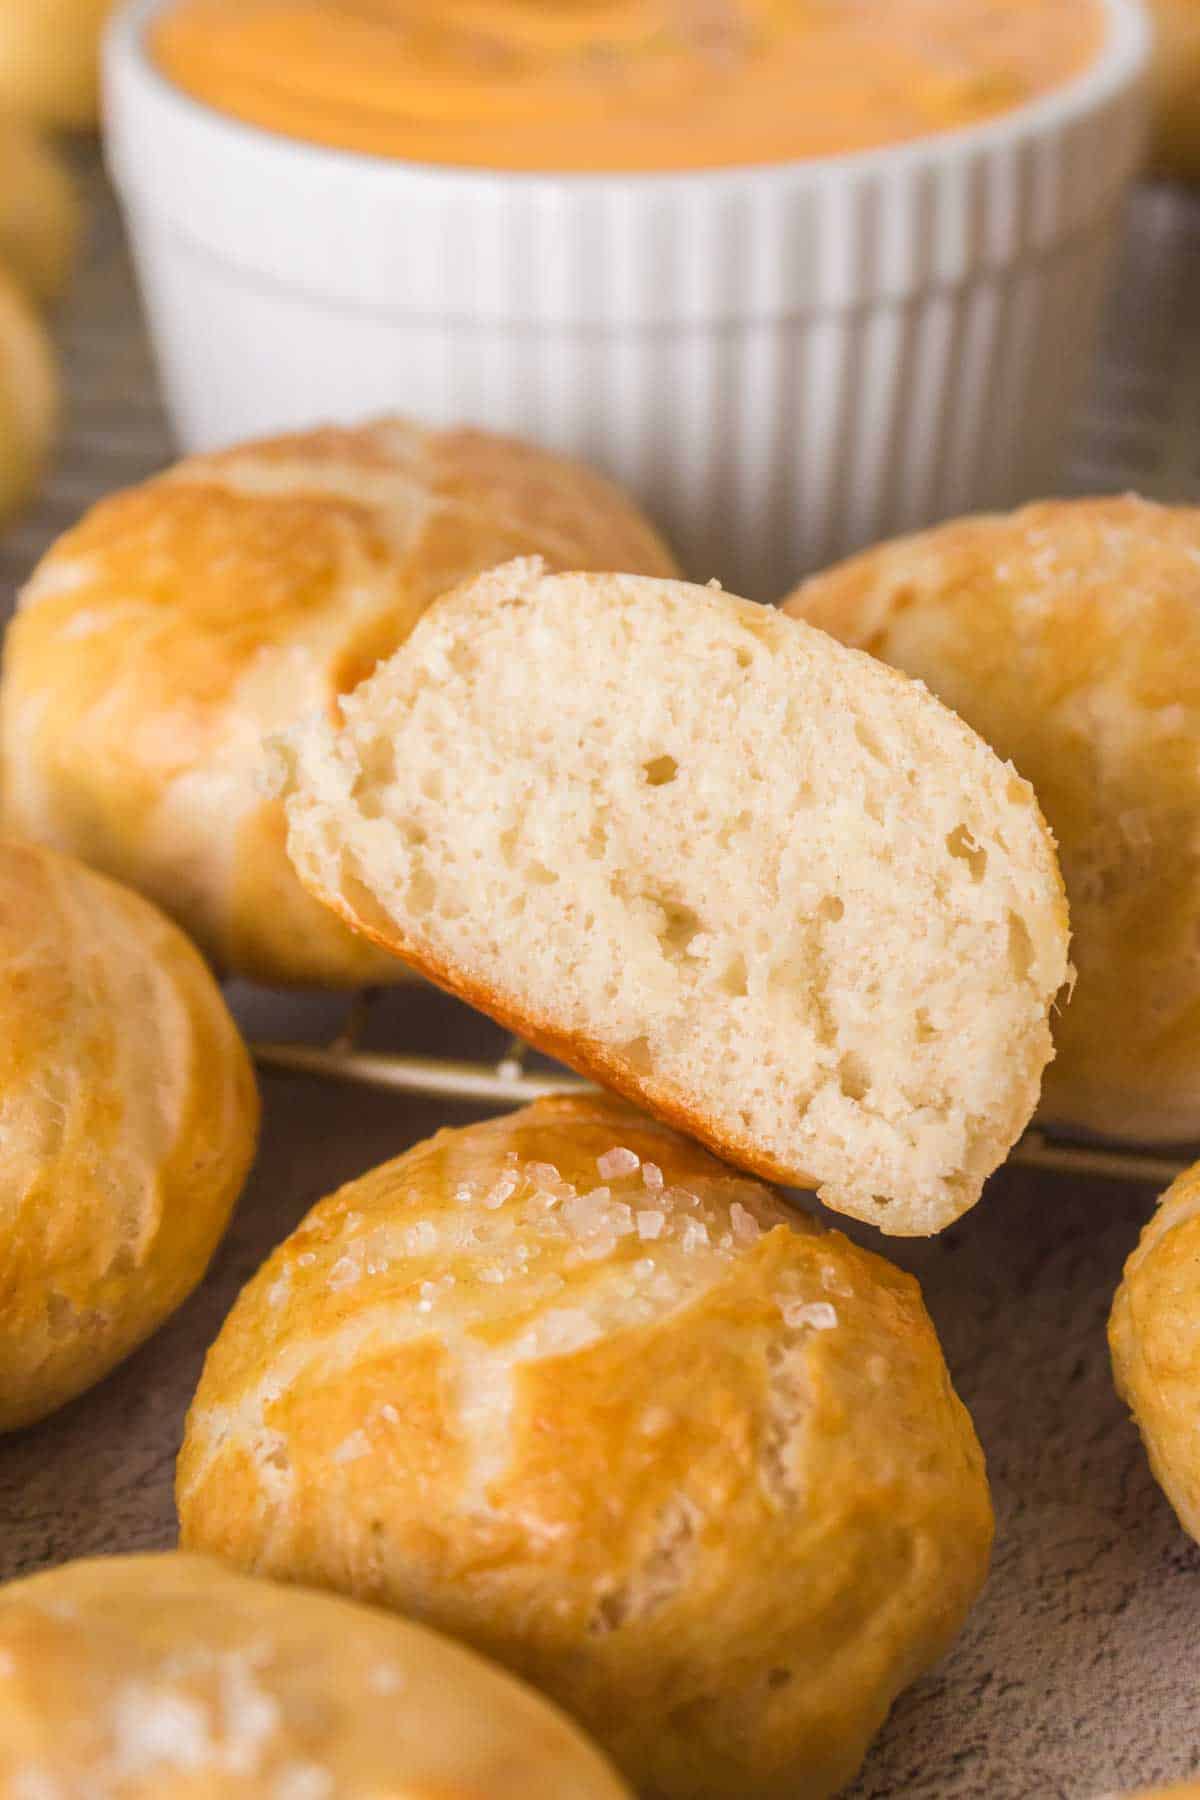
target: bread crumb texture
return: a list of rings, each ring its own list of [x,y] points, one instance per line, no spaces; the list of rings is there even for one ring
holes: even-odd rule
[[[622,576],[548,576],[528,561],[500,569],[440,600],[400,651],[342,704],[342,727],[319,721],[294,737],[289,848],[305,885],[363,931],[549,1050],[683,1126],[735,1162],[773,1179],[818,1187],[826,1204],[900,1235],[936,1232],[969,1207],[1032,1113],[1050,1046],[1047,1010],[1066,975],[1066,913],[1053,846],[1028,785],[923,689],[815,630],[714,590]]]
[[[1054,1027],[1056,1060],[1048,1071],[1042,1109],[1053,1120],[1139,1141],[1186,1141],[1200,1133],[1200,509],[1166,507],[1131,497],[1041,503],[1012,514],[965,519],[867,553],[802,587],[788,604],[813,623],[921,679],[1031,781],[1057,839],[1071,910],[1077,985]]]
[[[542,1687],[597,1737],[645,1800],[818,1800],[850,1779],[896,1693],[946,1650],[984,1578],[993,1526],[982,1457],[913,1280],[787,1207],[769,1190],[612,1097],[545,1100],[519,1114],[439,1135],[323,1200],[246,1288],[208,1357],[179,1458],[178,1501],[184,1542],[245,1568],[382,1602],[453,1633]]]
[[[248,1055],[209,970],[183,934],[147,902],[68,858],[31,846],[0,842],[0,1355],[0,1433],[32,1422],[95,1383],[166,1318],[199,1281],[226,1224],[253,1156],[259,1102]]]
[[[397,419],[351,429],[325,429],[187,459],[159,478],[106,499],[55,544],[32,576],[6,638],[0,708],[5,828],[74,853],[164,905],[221,965],[263,981],[346,985],[394,979],[403,971],[305,896],[287,860],[281,809],[269,790],[262,740],[311,713],[323,713],[405,637],[428,603],[447,587],[515,554],[538,552],[556,567],[616,567],[670,574],[672,561],[652,529],[618,490],[582,466],[508,439],[468,430],[431,432]]]
[[[574,1728],[538,1696],[460,1647],[420,1627],[338,1598],[248,1579],[204,1558],[169,1552],[71,1563],[0,1589],[0,1790],[8,1800],[383,1800],[632,1800],[624,1786]]]
[[[1156,1477],[1189,1535],[1200,1541],[1200,1287],[1200,1168],[1198,1164],[1176,1181],[1163,1198],[1126,1265],[1109,1322],[1109,1339],[1117,1388],[1129,1406],[1140,1431]]]

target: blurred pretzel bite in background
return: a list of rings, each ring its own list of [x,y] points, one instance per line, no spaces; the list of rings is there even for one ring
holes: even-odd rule
[[[250,1060],[209,971],[185,936],[144,900],[67,858],[35,847],[0,843],[0,1434],[39,1419],[97,1382],[168,1317],[200,1281],[226,1225],[253,1155],[259,1107]]]
[[[0,0],[0,109],[52,128],[85,129],[97,124],[99,93],[99,48],[101,31],[117,0]]]
[[[55,146],[22,118],[7,116],[0,98],[0,528],[6,524],[36,495],[58,430],[60,409],[60,373],[49,331],[37,308],[60,298],[76,263],[81,232],[81,209],[70,172]],[[0,41],[11,8],[0,1]]]
[[[672,559],[651,527],[617,489],[587,468],[528,446],[477,431],[428,431],[397,419],[353,429],[315,431],[183,461],[164,476],[103,501],[51,549],[32,577],[7,635],[0,703],[0,731],[5,769],[3,816],[8,830],[67,849],[163,904],[221,967],[262,981],[347,986],[403,978],[403,966],[355,935],[304,892],[286,857],[282,808],[264,788],[262,740],[311,713],[324,713],[405,638],[427,604],[447,586],[517,553],[538,552],[556,566],[672,572]]]
[[[546,1701],[469,1652],[425,1629],[341,1599],[246,1578],[203,1558],[165,1552],[74,1562],[0,1588],[0,1793],[10,1800],[279,1800],[633,1800],[602,1758]]]
[[[54,144],[40,134],[38,126],[93,125],[96,117],[98,38],[112,0],[0,0],[0,527],[32,500],[45,470],[59,422],[59,372],[49,333],[34,308],[61,297],[77,259],[81,229],[80,206],[69,170]]]
[[[1193,1139],[1200,1134],[1200,509],[1165,507],[1132,497],[1044,502],[1013,513],[960,520],[874,549],[804,584],[787,603],[788,611],[922,680],[1031,781],[1056,837],[1070,904],[1077,986],[1054,1022],[1055,1058],[1047,1072],[1042,1110],[1053,1121],[1143,1142]]]
[[[1178,1179],[1163,1198],[1127,1263],[1109,1321],[1109,1339],[1117,1388],[1129,1406],[1143,1438],[1153,1471],[1187,1533],[1200,1541],[1200,1307],[1200,1165]]]
[[[924,689],[801,624],[715,590],[625,575],[550,575],[528,560],[498,569],[442,598],[397,652],[342,703],[342,721],[312,719],[290,742],[289,850],[307,888],[353,926],[554,1055],[633,1098],[755,1174],[818,1190],[827,1205],[902,1236],[935,1233],[967,1210],[1032,1115],[1050,1046],[1048,1010],[1067,975],[1067,914],[1053,846],[1030,787]]]
[[[184,1543],[256,1572],[380,1601],[458,1636],[540,1686],[588,1728],[647,1800],[822,1800],[850,1780],[896,1693],[947,1649],[985,1577],[993,1524],[982,1456],[914,1281],[615,1098],[547,1100],[511,1116],[440,1134],[322,1201],[244,1290],[208,1357],[186,1429],[176,1488]]]
[[[22,121],[0,117],[0,261],[34,300],[45,303],[57,299],[64,289],[77,257],[81,227],[81,208],[70,173],[55,146]]]
[[[1156,44],[1152,70],[1153,127],[1151,141],[1153,166],[1158,173],[1200,183],[1200,0],[1147,0],[1155,30]]]
[[[14,277],[0,263],[0,527],[32,497],[43,474],[57,429],[60,407],[59,379],[56,361],[46,327],[30,299]],[[4,230],[0,205],[0,234]]]

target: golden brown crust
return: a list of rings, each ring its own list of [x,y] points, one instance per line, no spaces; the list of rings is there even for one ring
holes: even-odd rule
[[[50,129],[87,130],[97,124],[99,89],[99,44],[104,23],[117,0],[20,0],[20,4],[0,9],[0,109]]]
[[[1155,1476],[1169,1498],[1185,1530],[1200,1541],[1200,1352],[1200,1168],[1198,1164],[1177,1180],[1167,1192],[1127,1262],[1109,1322],[1109,1341],[1117,1387],[1138,1424]]]
[[[948,1646],[985,1572],[992,1525],[981,1455],[912,1279],[780,1205],[770,1193],[614,1097],[546,1101],[515,1115],[439,1135],[324,1200],[244,1291],[209,1356],[187,1427],[177,1480],[183,1540],[246,1568],[373,1598],[438,1624],[538,1683],[595,1733],[640,1791],[665,1797],[816,1800],[849,1780],[896,1692]]]
[[[83,215],[69,170],[56,146],[24,121],[7,117],[0,119],[0,260],[31,298],[46,304],[57,299],[66,285],[77,256]]]
[[[259,1111],[250,1060],[210,973],[183,935],[144,900],[67,858],[34,847],[0,843],[0,1201],[0,1432],[31,1423],[93,1384],[157,1327],[196,1285],[219,1241],[253,1155]]]
[[[117,1796],[127,1800],[390,1800],[630,1800],[627,1791],[580,1734],[536,1695],[451,1642],[410,1623],[333,1597],[248,1579],[206,1559],[168,1553],[79,1561],[0,1588],[0,1795]]]
[[[1153,113],[1151,160],[1155,172],[1194,183],[1200,181],[1200,3],[1196,0],[1147,0],[1156,37],[1151,86]]]
[[[523,444],[473,431],[426,432],[399,420],[348,430],[330,428],[190,459],[156,480],[103,501],[59,541],[37,569],[7,636],[0,706],[6,828],[70,851],[148,894],[176,917],[220,965],[261,980],[346,985],[398,979],[396,960],[378,956],[302,892],[285,855],[280,804],[265,792],[262,741],[309,713],[324,711],[402,641],[429,602],[448,585],[515,554],[538,553],[557,566],[621,566],[669,573],[669,553],[627,499],[595,473]]]
[[[1045,1074],[1042,1113],[1048,1118],[1142,1141],[1186,1140],[1200,1130],[1200,688],[1200,510],[1164,507],[1131,497],[1034,504],[1013,514],[963,519],[867,552],[803,585],[786,603],[787,610],[923,680],[1031,781],[1058,843],[1071,911],[1076,987],[1055,1023],[1055,1059]]]
[[[31,299],[7,268],[0,264],[0,522],[6,522],[31,500],[41,479],[58,428],[60,408],[60,382],[54,349],[45,323]]]

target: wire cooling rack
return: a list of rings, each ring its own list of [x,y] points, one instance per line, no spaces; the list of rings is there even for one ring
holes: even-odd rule
[[[342,1028],[324,1044],[261,1040],[252,1045],[259,1066],[278,1072],[317,1077],[402,1093],[438,1096],[445,1100],[516,1107],[549,1095],[586,1093],[594,1089],[587,1081],[553,1068],[543,1071],[528,1068],[529,1047],[514,1037],[496,1061],[463,1061],[365,1048],[362,1039],[372,1004],[371,994],[359,994],[350,1002]],[[1165,1187],[1189,1166],[1189,1161],[1140,1149],[1076,1142],[1039,1129],[1029,1129],[1012,1151],[1010,1160],[1035,1170],[1084,1176],[1092,1175]]]
[[[1146,186],[1134,197],[1093,381],[1075,427],[1063,487],[1073,493],[1134,489],[1161,500],[1200,499],[1200,198],[1166,187]],[[85,264],[58,325],[67,405],[62,454],[37,506],[5,539],[0,549],[0,619],[44,548],[101,495],[146,477],[169,461],[172,451],[116,207],[95,155],[84,155],[78,169],[90,203],[91,237]],[[461,1102],[516,1106],[545,1095],[588,1091],[589,1084],[556,1068],[529,1068],[527,1047],[514,1039],[498,1059],[463,1061],[367,1047],[363,1039],[375,1002],[366,994],[354,997],[336,1031],[319,1043],[263,1038],[252,1045],[262,1068]],[[1014,1149],[1011,1160],[1033,1169],[1166,1186],[1187,1164],[1168,1155],[1066,1140],[1032,1129]]]

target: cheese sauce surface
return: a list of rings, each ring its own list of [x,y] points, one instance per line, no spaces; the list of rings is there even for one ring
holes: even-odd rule
[[[162,72],[196,99],[254,125],[301,140],[426,163],[548,171],[685,169],[786,161],[875,148],[970,125],[1003,114],[1065,83],[1097,57],[1105,34],[1100,0],[177,0],[151,27],[152,52]]]

